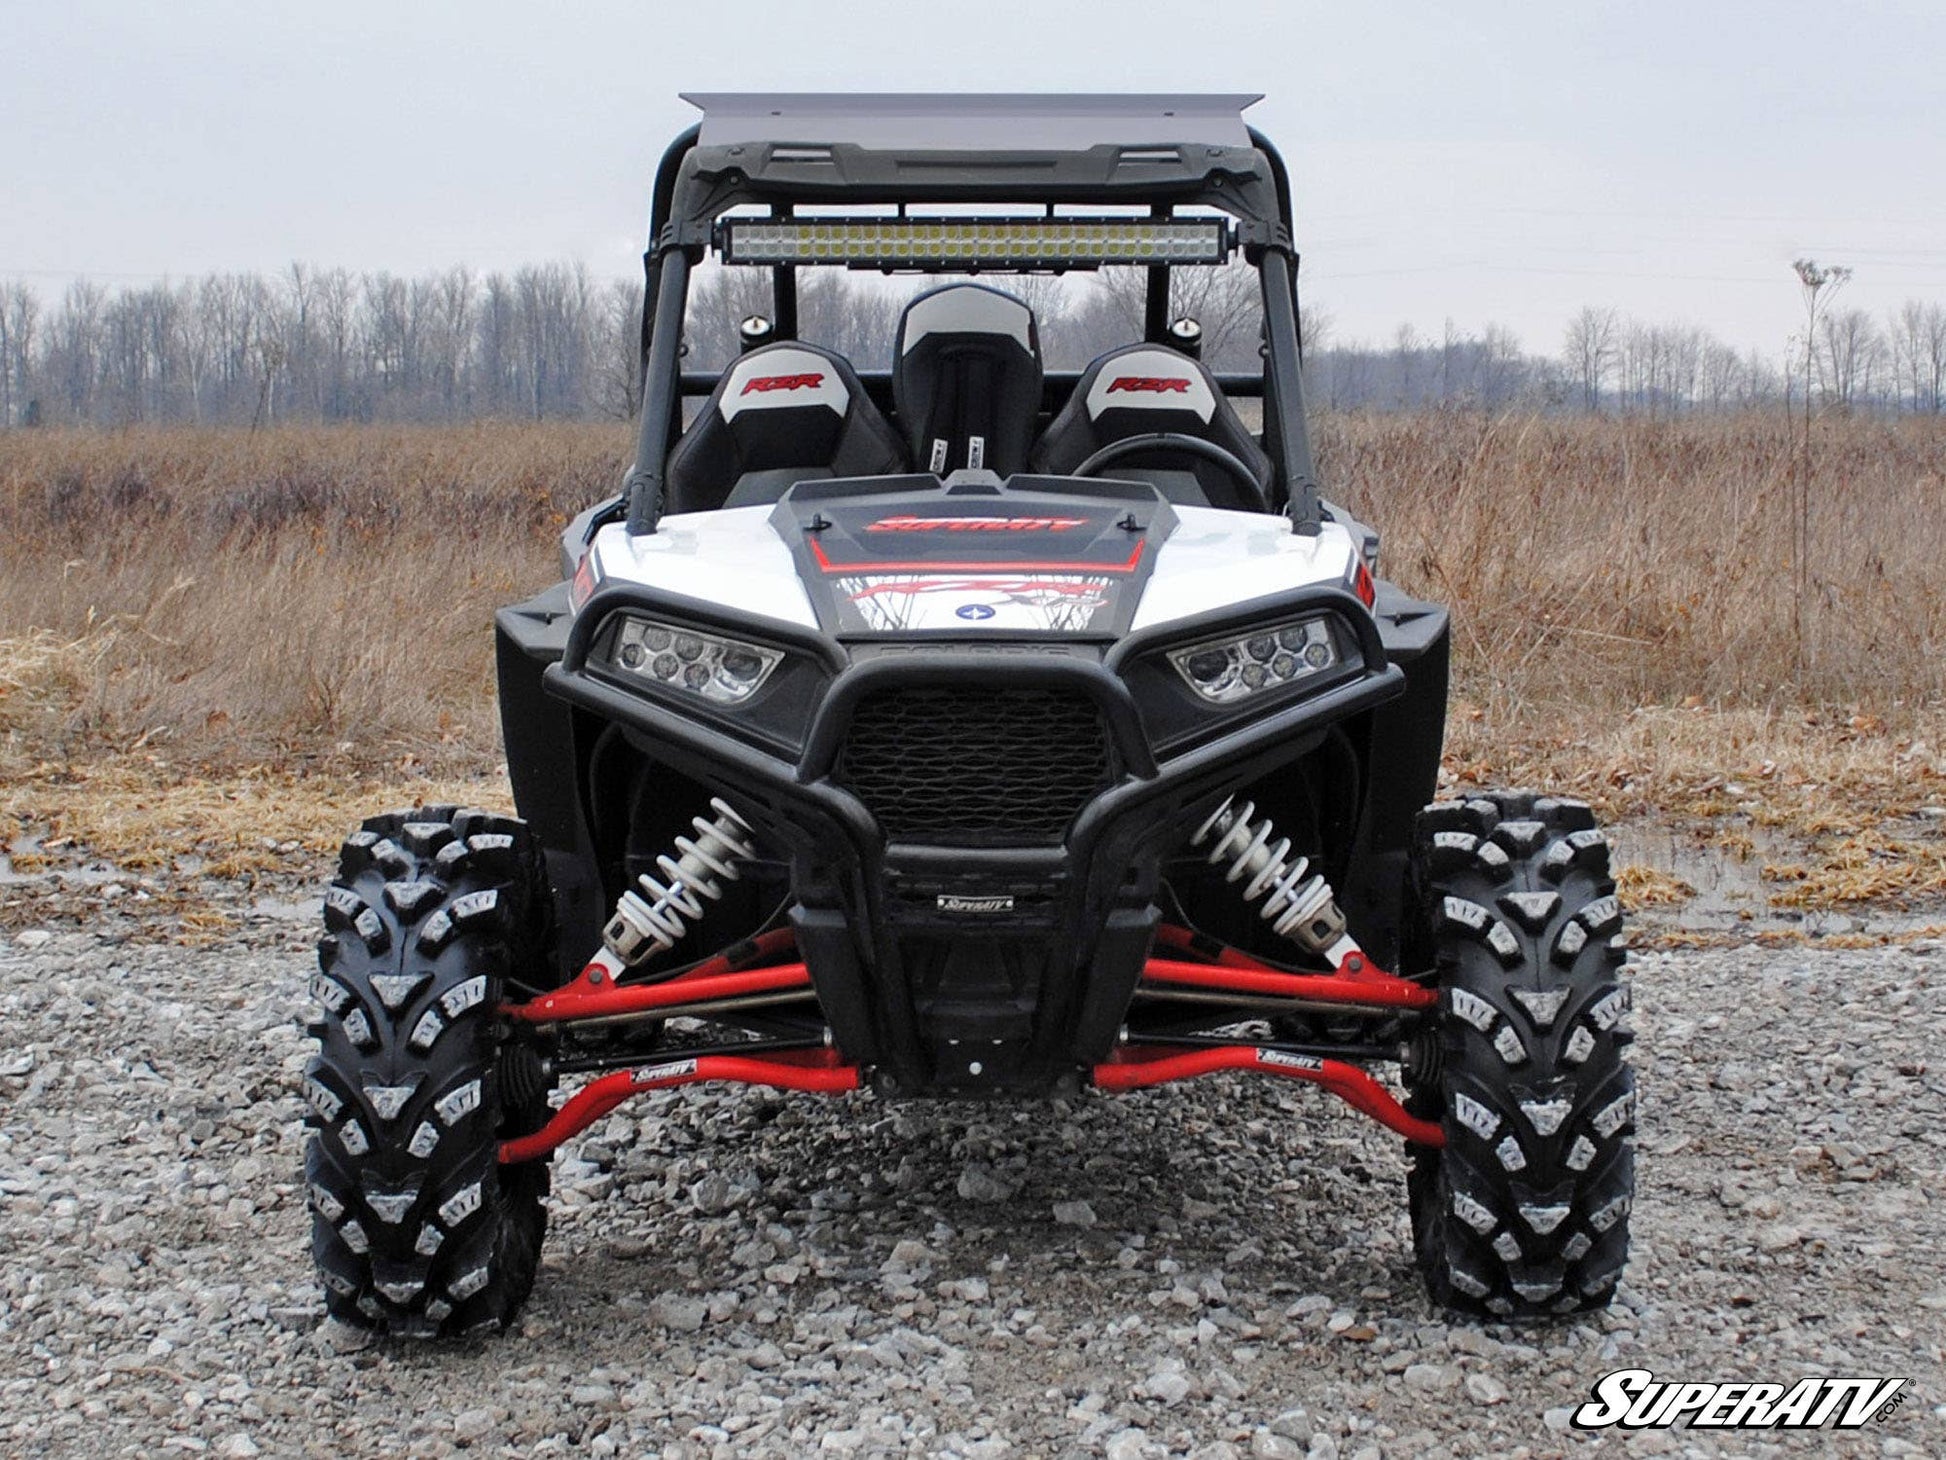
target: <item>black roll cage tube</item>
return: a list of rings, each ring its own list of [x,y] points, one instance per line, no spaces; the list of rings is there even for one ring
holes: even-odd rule
[[[689,274],[701,251],[680,241],[673,226],[675,197],[683,162],[699,144],[700,122],[680,133],[663,153],[653,187],[640,344],[643,378],[636,454],[623,485],[630,534],[654,533],[662,511],[666,458],[681,424],[680,399],[712,391],[719,377],[707,372],[681,372],[679,362]],[[1293,223],[1292,196],[1287,168],[1277,148],[1253,126],[1247,136],[1270,167],[1281,225],[1257,251],[1263,298],[1266,343],[1264,377],[1225,375],[1217,383],[1227,394],[1264,396],[1266,444],[1281,468],[1288,493],[1286,508],[1297,531],[1314,535],[1323,517],[1303,393],[1296,253],[1290,241]],[[1150,342],[1167,344],[1169,273],[1167,265],[1146,268],[1145,336]],[[796,271],[789,265],[772,268],[776,338],[795,339],[797,324]],[[1048,376],[1050,390],[1070,381],[1063,373]],[[789,204],[775,206],[777,216],[789,216]],[[669,328],[660,328],[663,312],[670,313]],[[1168,216],[1168,207],[1157,206],[1153,216]]]

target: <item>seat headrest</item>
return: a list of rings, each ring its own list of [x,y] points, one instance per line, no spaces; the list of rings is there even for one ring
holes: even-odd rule
[[[1118,410],[1165,413],[1191,413],[1206,427],[1217,411],[1217,393],[1203,366],[1180,353],[1160,347],[1136,345],[1103,356],[1091,366],[1082,403],[1091,421],[1099,421],[1105,413]],[[1159,423],[1147,429],[1172,429]]]
[[[781,341],[748,352],[733,364],[671,452],[666,470],[669,511],[684,512],[745,504],[754,490],[772,500],[799,473],[807,475],[876,475],[903,470],[904,451],[848,362],[833,352],[799,342]]]
[[[1013,339],[1028,355],[1039,356],[1032,309],[1014,296],[985,285],[963,283],[939,287],[913,299],[901,316],[897,342],[898,355],[902,358],[929,335],[980,335]]]
[[[734,423],[743,412],[822,407],[834,412],[841,421],[848,413],[853,394],[844,377],[850,373],[837,358],[819,349],[792,342],[779,342],[741,356],[722,380],[711,404],[725,423]]]
[[[1190,473],[1209,505],[1262,511],[1272,479],[1272,464],[1204,365],[1183,354],[1159,345],[1140,343],[1113,349],[1095,360],[1079,377],[1075,389],[1034,450],[1035,469],[1061,475],[1072,470],[1101,447],[1115,441],[1156,432],[1173,432],[1212,442],[1235,454],[1250,471],[1258,487],[1254,494],[1219,465],[1163,446],[1126,458],[1120,470],[1156,469]]]

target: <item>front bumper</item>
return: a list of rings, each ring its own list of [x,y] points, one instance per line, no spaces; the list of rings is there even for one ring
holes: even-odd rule
[[[1156,929],[1160,864],[1223,796],[1308,752],[1328,726],[1370,710],[1401,692],[1405,676],[1387,659],[1371,618],[1353,596],[1333,588],[1300,589],[1227,617],[1221,628],[1321,609],[1337,613],[1358,643],[1358,657],[1336,681],[1247,718],[1229,718],[1156,754],[1132,685],[1158,647],[1206,635],[1215,624],[1194,621],[1104,647],[1066,641],[984,646],[937,640],[847,645],[797,629],[778,631],[628,584],[603,588],[581,611],[561,662],[546,671],[546,689],[599,721],[618,725],[640,751],[732,801],[768,844],[789,854],[796,941],[838,1048],[887,1095],[1055,1091],[1111,1055]],[[887,838],[871,811],[835,774],[855,709],[869,694],[892,685],[1045,686],[1087,697],[1099,710],[1114,749],[1114,778],[1082,806],[1057,845],[935,846]],[[796,747],[773,735],[736,733],[722,722],[611,682],[587,661],[604,623],[623,607],[762,638],[821,666],[826,676]]]

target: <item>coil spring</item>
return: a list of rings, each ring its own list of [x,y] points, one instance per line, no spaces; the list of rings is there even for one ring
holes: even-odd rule
[[[677,836],[674,845],[679,857],[664,853],[655,859],[661,878],[645,873],[638,877],[639,892],[633,889],[624,892],[604,935],[609,947],[629,965],[674,946],[705,911],[704,899],[721,900],[725,883],[739,879],[738,863],[756,856],[747,822],[723,800],[714,797],[710,803],[715,819],[693,818],[695,837]]]
[[[1214,838],[1207,860],[1213,866],[1228,865],[1225,881],[1233,884],[1248,878],[1241,892],[1246,902],[1264,898],[1261,915],[1279,935],[1289,937],[1314,953],[1324,955],[1344,932],[1344,920],[1328,881],[1321,875],[1311,873],[1308,858],[1292,855],[1292,841],[1282,837],[1273,842],[1276,827],[1269,818],[1253,823],[1254,803],[1228,798],[1192,835],[1190,845],[1197,848]]]

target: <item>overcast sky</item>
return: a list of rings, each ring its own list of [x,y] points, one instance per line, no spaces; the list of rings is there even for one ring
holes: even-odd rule
[[[530,3],[332,0],[324,4],[0,0],[0,277],[24,277],[51,296],[77,273],[114,283],[303,261],[414,272],[463,262],[484,269],[576,257],[604,276],[636,271],[650,178],[662,145],[692,117],[678,90],[1204,90],[1265,92],[1251,118],[1281,145],[1294,172],[1307,304],[1330,312],[1334,336],[1388,340],[1401,322],[1435,335],[1449,316],[1464,330],[1506,323],[1533,349],[1555,350],[1566,318],[1584,302],[1705,324],[1736,344],[1776,350],[1799,314],[1789,260],[1803,254],[1856,267],[1846,301],[1879,311],[1909,297],[1946,298],[1946,4],[1723,4],[1707,0],[1463,5],[1120,0],[1108,5],[745,0]]]

